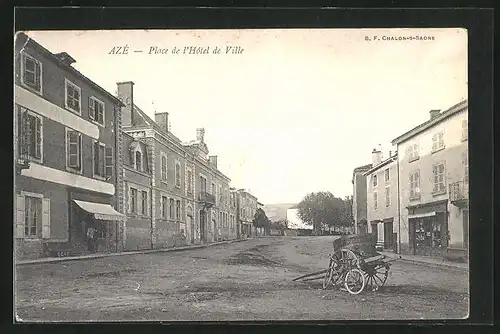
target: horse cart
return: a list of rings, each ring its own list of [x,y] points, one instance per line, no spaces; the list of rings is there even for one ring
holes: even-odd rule
[[[390,259],[376,251],[376,236],[369,235],[349,235],[338,238],[333,241],[333,253],[329,254],[329,264],[327,269],[297,277],[292,281],[307,281],[323,279],[323,289],[327,289],[330,286],[343,286],[350,294],[357,295],[367,288],[375,292],[386,283],[389,275],[391,263],[394,259]]]

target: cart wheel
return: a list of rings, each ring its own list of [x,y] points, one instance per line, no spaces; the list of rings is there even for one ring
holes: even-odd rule
[[[346,273],[345,278],[345,284],[344,282],[345,287],[350,294],[356,295],[362,292],[364,288],[366,283],[365,278],[362,271],[360,269],[356,268],[352,268]]]
[[[386,283],[388,277],[389,269],[389,265],[376,265],[376,266],[365,268],[365,275],[366,283],[367,287],[373,291],[376,291]]]
[[[323,281],[323,289],[327,289],[329,285],[333,282],[334,285],[338,280],[339,276],[335,268],[336,263],[331,254],[328,268],[325,274]]]

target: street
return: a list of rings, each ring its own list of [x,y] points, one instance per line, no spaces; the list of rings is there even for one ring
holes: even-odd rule
[[[18,266],[16,272],[16,306],[18,318],[24,321],[135,321],[140,320],[173,321],[324,320],[366,320],[463,318],[467,316],[468,304],[468,273],[455,268],[438,268],[398,261],[394,262],[386,286],[377,292],[365,291],[358,295],[352,295],[337,288],[322,289],[321,282],[293,282],[292,279],[306,273],[326,268],[334,236],[321,237],[263,237],[240,242],[192,250],[119,256],[96,259]]]

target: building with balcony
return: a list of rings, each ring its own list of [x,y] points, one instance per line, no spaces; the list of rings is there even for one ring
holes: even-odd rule
[[[382,151],[378,149],[374,149],[372,153],[372,167],[362,175],[366,178],[367,200],[367,223],[368,232],[377,235],[377,248],[397,251],[397,224],[394,223],[398,218],[398,180],[397,153],[393,155],[390,151],[389,157],[383,161]]]
[[[133,139],[123,150],[123,154],[130,156],[130,167],[124,167],[124,178],[126,183],[130,185],[127,190],[127,201],[128,215],[135,217],[126,228],[127,245],[133,248],[139,244],[145,246],[150,243],[152,248],[174,247],[183,245],[204,243],[227,239],[236,234],[236,228],[230,221],[229,185],[230,179],[217,169],[217,156],[209,156],[209,151],[204,139],[205,129],[197,129],[197,139],[185,144],[169,130],[169,112],[155,112],[155,120],[152,119],[134,103],[134,82],[117,83],[117,92],[119,99],[126,105],[123,109],[123,132]],[[149,212],[144,214],[135,212],[142,205],[143,197]],[[146,197],[147,188],[142,188],[148,181],[150,174],[150,196]],[[135,232],[135,242],[130,241],[132,228]],[[145,233],[149,225],[149,236]],[[139,226],[131,227],[131,223]]]
[[[429,120],[393,140],[393,145],[397,145],[399,170],[399,190],[400,211],[399,228],[401,239],[401,252],[422,255],[456,257],[468,257],[468,233],[469,229],[468,196],[468,103],[466,99],[443,112],[431,110]]]
[[[123,248],[122,237],[122,223],[126,218],[122,213],[122,194],[121,128],[121,112],[122,102],[74,68],[75,59],[65,52],[54,54],[23,33],[18,33],[15,40],[14,117],[14,154],[16,170],[15,181],[15,246],[17,258],[33,258],[47,256],[62,256],[104,251],[119,251]]]
[[[354,223],[354,227],[355,233],[367,233],[368,229],[367,224],[367,187],[365,172],[372,168],[372,164],[368,164],[362,166],[356,167],[353,171],[352,182],[353,186],[352,207],[352,211]]]

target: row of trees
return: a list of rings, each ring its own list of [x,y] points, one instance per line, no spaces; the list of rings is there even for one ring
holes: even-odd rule
[[[326,228],[330,229],[333,228],[350,227],[353,225],[352,208],[352,197],[347,196],[343,199],[335,196],[329,192],[314,192],[305,196],[301,202],[297,206],[299,218],[306,224],[313,226],[313,229],[316,234],[322,234]]]
[[[348,196],[343,199],[335,196],[329,192],[314,192],[306,195],[297,206],[299,218],[307,225],[312,225],[314,232],[318,235],[323,234],[326,228],[331,229],[337,229],[343,227],[349,227],[353,226],[352,208],[352,197]],[[253,221],[253,227],[261,227],[268,231],[272,228],[280,231],[284,231],[289,227],[289,223],[287,219],[271,222],[262,208],[258,208],[256,212]]]

